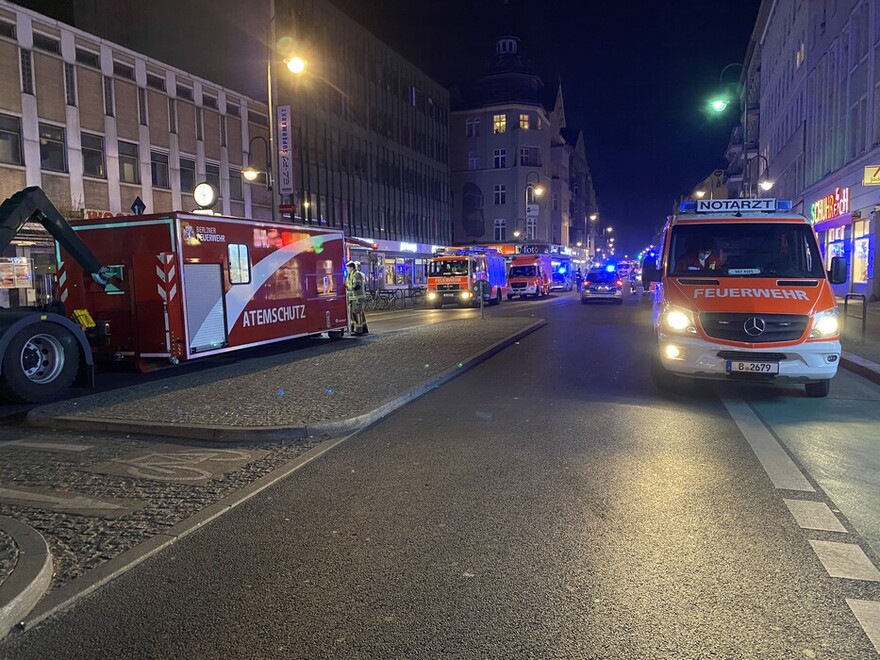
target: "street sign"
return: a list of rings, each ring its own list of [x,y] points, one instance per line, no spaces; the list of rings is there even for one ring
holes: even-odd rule
[[[527,208],[527,214],[526,212],[527,217],[535,217],[539,216],[539,206],[536,204],[528,204],[526,208]]]
[[[864,174],[863,185],[867,186],[876,185],[880,185],[880,165],[873,165],[864,167]]]
[[[141,215],[146,211],[146,206],[139,196],[136,196],[134,201],[130,208],[135,215]]]

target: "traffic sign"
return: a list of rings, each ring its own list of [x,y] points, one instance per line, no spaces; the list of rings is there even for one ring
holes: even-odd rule
[[[135,215],[141,215],[146,211],[146,206],[139,196],[136,196],[134,201],[130,208]]]
[[[880,185],[880,165],[873,165],[864,167],[864,174],[863,185],[867,186],[872,185]]]

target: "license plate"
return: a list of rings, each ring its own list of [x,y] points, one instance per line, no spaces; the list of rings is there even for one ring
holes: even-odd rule
[[[727,373],[734,373],[770,374],[779,374],[779,364],[774,362],[733,361],[727,361]]]

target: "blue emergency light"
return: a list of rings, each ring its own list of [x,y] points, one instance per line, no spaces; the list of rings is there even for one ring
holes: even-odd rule
[[[615,272],[616,270],[616,266],[612,264],[610,264],[605,267],[606,272]]]

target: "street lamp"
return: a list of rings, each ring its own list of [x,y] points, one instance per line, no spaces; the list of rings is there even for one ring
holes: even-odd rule
[[[698,199],[702,199],[705,195],[707,191],[702,190],[699,190],[695,191],[695,194]]]
[[[273,193],[272,168],[271,163],[269,142],[264,137],[259,135],[251,138],[248,145],[248,166],[242,170],[242,174],[245,179],[250,182],[256,181],[259,176],[260,172],[251,165],[251,160],[253,152],[253,143],[258,140],[263,142],[265,151],[265,168],[264,173],[266,177],[266,188],[271,197]],[[271,220],[275,220],[274,214]]]
[[[769,163],[766,157],[760,154],[758,154],[746,160],[743,174],[744,180],[749,182],[749,198],[751,198],[751,182],[749,174],[750,170],[750,165],[753,160],[758,159],[763,160],[765,165],[764,174],[758,181],[758,185],[760,189],[766,192],[772,189],[774,183],[769,177]]]
[[[722,91],[720,96],[716,97],[710,101],[710,106],[713,111],[717,113],[725,111],[732,101],[728,93]],[[719,86],[723,86],[723,78],[724,74],[730,67],[737,66],[743,68],[743,64],[736,62],[727,65],[722,69],[719,78]]]
[[[525,215],[524,213],[526,228],[529,218],[529,206],[536,203],[536,199],[542,196],[544,189],[540,182],[540,174],[534,171],[530,171],[526,176],[526,185],[524,190],[525,196]],[[530,179],[533,175],[536,178],[535,185],[530,184]],[[517,232],[515,231],[513,236],[517,237]]]

